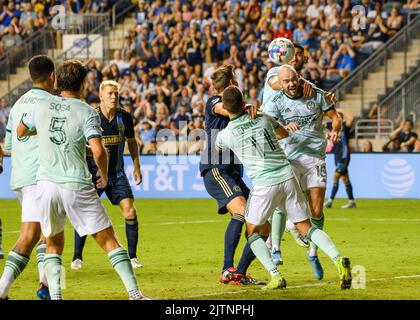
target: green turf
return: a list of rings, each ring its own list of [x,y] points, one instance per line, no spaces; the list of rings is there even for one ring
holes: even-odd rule
[[[336,270],[331,261],[322,252],[320,258],[325,270],[325,280],[317,281],[312,278],[309,266],[305,259],[305,249],[298,247],[289,235],[285,234],[282,245],[285,264],[280,268],[287,281],[289,289],[263,293],[259,287],[242,287],[218,284],[218,279],[222,265],[224,232],[228,219],[215,213],[217,204],[211,200],[136,200],[136,201],[140,217],[140,259],[145,267],[136,271],[141,290],[155,299],[420,299],[420,200],[359,200],[356,209],[345,210],[339,208],[345,201],[337,199],[333,208],[326,211],[326,230],[335,242],[340,251],[351,258],[352,265],[362,265],[366,271],[366,289],[341,291],[338,286]],[[68,223],[66,230],[66,243],[63,260],[67,285],[63,293],[65,299],[127,299],[123,286],[106,257],[90,237],[85,248],[83,269],[75,271],[70,269],[73,241],[72,229]],[[17,238],[20,218],[20,210],[17,200],[0,200],[0,216],[3,221],[4,250],[9,252]],[[36,259],[34,253],[27,268],[11,289],[10,295],[12,299],[36,299],[37,275]],[[123,221],[118,208],[105,203],[107,211],[110,215],[122,242],[126,243]],[[267,274],[258,261],[254,261],[249,271],[256,278],[267,278]],[[394,279],[395,277],[415,275],[419,277]],[[320,284],[315,287],[300,287],[307,284]],[[0,260],[0,269],[3,270],[5,260]],[[241,252],[244,244],[243,238],[239,247]]]

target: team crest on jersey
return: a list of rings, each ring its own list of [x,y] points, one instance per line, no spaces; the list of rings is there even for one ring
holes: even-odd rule
[[[240,192],[241,190],[241,188],[237,185],[236,184],[233,188],[233,191],[236,192]]]
[[[316,103],[313,101],[308,101],[306,104],[307,109],[311,111],[312,112],[316,111]]]

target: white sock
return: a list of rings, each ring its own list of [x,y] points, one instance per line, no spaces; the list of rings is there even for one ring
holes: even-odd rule
[[[14,280],[14,276],[9,271],[9,269],[5,269],[2,276],[0,280],[0,299],[5,299],[8,295],[10,287],[12,284]]]

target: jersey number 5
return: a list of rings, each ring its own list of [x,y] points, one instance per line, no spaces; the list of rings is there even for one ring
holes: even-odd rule
[[[64,125],[67,120],[67,118],[53,117],[51,120],[49,130],[52,134],[50,137],[50,141],[57,145],[59,145],[64,144],[67,140],[66,134],[63,128]]]

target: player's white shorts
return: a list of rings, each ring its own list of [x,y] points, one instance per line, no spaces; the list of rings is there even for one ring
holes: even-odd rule
[[[40,211],[41,220],[40,218],[41,228],[44,236],[49,237],[53,236],[63,231],[65,226],[67,215],[74,228],[80,236],[94,234],[111,226],[111,222],[94,188],[85,188],[77,191],[65,189],[58,184],[48,181],[38,181],[38,207]]]
[[[17,197],[21,205],[22,211],[22,215],[21,222],[40,222],[40,213],[38,208],[37,199],[37,184],[30,185],[20,188],[14,190]]]
[[[278,208],[288,216],[289,220],[295,223],[309,219],[309,211],[307,206],[305,197],[299,186],[299,185],[295,178],[293,178],[278,184],[268,187],[255,186],[251,191],[247,203],[245,217],[246,221],[254,225],[263,225],[273,213],[276,208]]]
[[[325,159],[323,159],[307,155],[304,155],[294,160],[291,160],[290,162],[303,191],[313,188],[326,188],[327,178],[326,164]]]

